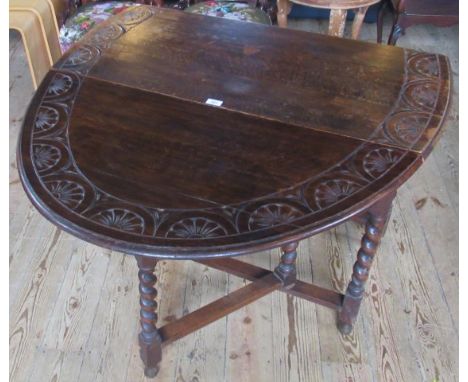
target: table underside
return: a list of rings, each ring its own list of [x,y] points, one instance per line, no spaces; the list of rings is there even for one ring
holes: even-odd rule
[[[284,285],[279,277],[271,271],[235,259],[228,258],[224,259],[216,259],[198,260],[197,262],[206,266],[223,271],[252,282],[251,283],[203,307],[159,328],[160,333],[163,344],[167,344],[183,337],[211,323],[276,290],[337,310],[341,309],[344,298],[343,294],[297,280],[293,285]]]
[[[145,365],[145,374],[149,377],[153,377],[157,374],[162,354],[162,346],[179,339],[276,290],[334,309],[338,311],[338,328],[345,335],[351,332],[364,295],[364,288],[379,243],[386,230],[386,226],[390,217],[392,203],[395,193],[391,192],[370,207],[362,218],[366,227],[353,269],[352,277],[345,294],[326,289],[297,280],[296,275],[296,262],[298,242],[291,242],[281,247],[282,254],[279,264],[272,271],[231,258],[196,260],[203,265],[217,269],[245,279],[251,283],[203,307],[159,328],[157,326],[156,281],[155,268],[158,260],[150,257],[137,256],[140,284],[140,319],[142,330],[139,337],[141,357]]]

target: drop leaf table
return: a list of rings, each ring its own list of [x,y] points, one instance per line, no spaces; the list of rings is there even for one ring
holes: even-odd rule
[[[279,291],[337,310],[339,331],[349,333],[357,316],[371,265],[387,223],[396,190],[421,166],[439,136],[450,98],[450,65],[444,56],[249,23],[219,19],[172,10],[141,6],[124,12],[100,25],[56,63],[39,87],[27,111],[18,145],[18,167],[25,191],[36,208],[56,226],[84,240],[135,257],[138,264],[141,333],[139,339],[146,376],[156,375],[164,346],[272,292]],[[189,259],[251,281],[248,285],[165,326],[157,327],[155,265],[161,259]],[[365,222],[365,231],[347,290],[342,294],[297,280],[295,268],[297,242],[350,219]],[[233,257],[279,247],[284,253],[273,271],[247,264]]]

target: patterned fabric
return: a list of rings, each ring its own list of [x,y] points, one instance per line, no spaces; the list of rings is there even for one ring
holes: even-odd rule
[[[92,28],[110,17],[119,13],[130,7],[138,6],[140,5],[133,2],[110,1],[108,2],[102,2],[91,3],[79,8],[77,13],[67,20],[60,30],[59,39],[62,53],[65,53],[72,45],[78,41]]]
[[[208,1],[193,5],[187,8],[186,11],[193,13],[201,14],[209,16],[222,17],[228,19],[267,24],[271,24],[271,21],[268,15],[260,9],[251,7],[246,3],[231,1]]]

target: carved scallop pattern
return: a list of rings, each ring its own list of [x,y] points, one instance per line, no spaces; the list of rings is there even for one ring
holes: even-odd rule
[[[38,131],[44,132],[49,130],[55,127],[59,121],[60,117],[59,111],[53,107],[41,105],[37,113],[34,127]]]
[[[125,31],[120,25],[116,24],[110,24],[100,29],[95,33],[94,33],[91,39],[91,42],[100,45],[105,45],[114,40],[118,39]]]
[[[358,184],[350,180],[340,179],[333,179],[335,180],[330,180],[320,183],[315,189],[314,194],[315,202],[320,208],[324,208],[329,206],[351,195],[360,189],[362,187]]]
[[[79,207],[85,198],[85,189],[79,184],[75,182],[67,180],[59,180],[55,181],[50,181],[45,183],[47,187],[54,197],[60,201],[61,203],[74,210]]]
[[[71,89],[73,84],[73,80],[71,76],[63,73],[57,73],[52,80],[49,85],[46,96],[60,96],[65,94]]]
[[[99,50],[95,47],[86,45],[82,45],[71,53],[67,59],[62,66],[64,68],[83,65],[88,63],[94,60],[99,54]]]
[[[371,177],[376,178],[384,173],[391,167],[398,162],[401,156],[401,153],[389,148],[381,148],[370,151],[364,158],[363,165],[364,169]]]
[[[416,144],[423,134],[429,120],[433,115],[440,89],[441,78],[440,77],[440,64],[438,55],[409,52],[405,51],[405,54],[407,62],[403,89],[402,93],[396,102],[391,112],[375,132],[374,136],[379,143],[403,144],[409,148]]]
[[[405,93],[405,97],[406,101],[415,107],[422,110],[432,111],[434,107],[437,100],[438,91],[438,87],[436,82],[431,81],[414,81],[407,86]]]
[[[419,139],[423,132],[429,119],[429,114],[425,113],[403,112],[394,115],[388,122],[385,129],[394,139],[403,143],[410,145],[414,144]]]
[[[33,144],[33,161],[36,168],[39,173],[44,172],[52,168],[59,163],[62,157],[60,151],[57,147],[47,144]]]
[[[136,8],[130,10],[126,12],[121,15],[121,20],[124,24],[128,26],[131,25],[139,24],[154,14],[154,12],[151,8],[147,7],[134,7]]]
[[[193,211],[158,210],[137,205],[118,199],[99,190],[81,178],[64,143],[66,139],[66,128],[74,98],[78,93],[82,76],[91,69],[103,49],[128,30],[151,16],[155,11],[151,8],[142,6],[118,15],[114,23],[85,38],[91,44],[78,47],[61,65],[67,71],[55,74],[51,79],[36,117],[32,145],[33,163],[44,186],[61,203],[87,219],[116,230],[148,236],[187,239],[215,238],[264,229],[289,223],[328,207],[361,190],[372,182],[369,176],[374,179],[382,175],[400,159],[405,152],[363,144],[341,162],[318,177],[311,178],[285,192],[279,192],[266,199],[216,209]],[[396,102],[391,113],[376,130],[373,137],[386,143],[391,142],[406,143],[410,148],[423,133],[437,98],[440,71],[437,55],[410,54],[407,61],[404,91]]]
[[[408,65],[410,69],[419,74],[430,77],[439,77],[439,69],[437,59],[434,55],[422,54],[416,54],[408,59]]]
[[[144,229],[144,219],[137,214],[131,211],[125,209],[117,208],[111,208],[99,212],[92,216],[91,217],[92,220],[103,225],[119,230],[141,234],[143,233]]]
[[[252,212],[248,221],[248,226],[250,231],[267,228],[282,224],[288,223],[304,215],[304,213],[298,209],[290,205],[283,203],[269,203],[261,206]]]
[[[427,121],[427,119],[417,115],[411,115],[399,119],[395,124],[394,130],[397,136],[404,141],[408,143],[412,143],[416,141],[420,136],[424,130],[424,127]]]
[[[219,223],[204,217],[191,217],[182,219],[171,225],[166,234],[166,237],[171,237],[189,239],[198,239],[218,237],[227,235],[227,230]]]

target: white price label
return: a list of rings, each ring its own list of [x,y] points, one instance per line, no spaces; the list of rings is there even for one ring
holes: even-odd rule
[[[224,103],[222,102],[224,101],[215,99],[209,98],[204,102],[207,104],[215,106],[220,106]]]

